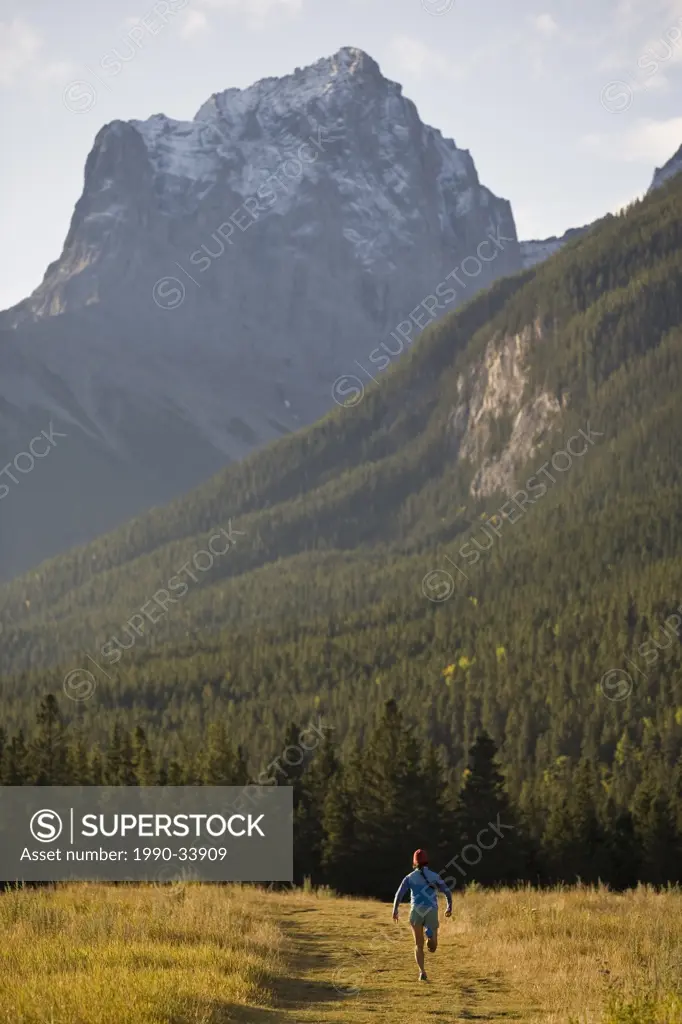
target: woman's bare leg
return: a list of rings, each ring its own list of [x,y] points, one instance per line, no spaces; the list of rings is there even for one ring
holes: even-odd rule
[[[415,959],[419,968],[421,973],[425,973],[424,954],[424,930],[423,925],[411,924],[415,942]]]
[[[436,952],[438,945],[438,934],[436,930],[434,930],[432,935],[427,941],[428,948],[429,952],[434,953]]]

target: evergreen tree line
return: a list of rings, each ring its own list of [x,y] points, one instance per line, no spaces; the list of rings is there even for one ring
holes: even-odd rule
[[[422,744],[393,699],[388,701],[364,742],[341,756],[331,728],[319,730],[319,742],[301,744],[302,729],[292,722],[264,773],[250,770],[245,751],[232,743],[223,721],[212,722],[203,743],[185,756],[168,760],[151,747],[141,726],[131,731],[114,724],[106,746],[92,746],[77,728],[64,722],[54,695],[42,699],[31,735],[20,730],[10,737],[0,728],[0,782],[4,785],[200,785],[243,786],[253,782],[293,787],[295,880],[299,885],[306,878],[344,893],[389,899],[410,867],[412,851],[419,846],[429,849],[431,864],[453,889],[475,882],[484,885],[605,883],[618,890],[644,882],[656,885],[682,882],[682,756],[672,772],[655,748],[639,759],[639,780],[628,800],[626,778],[615,776],[593,758],[562,759],[520,803],[512,800],[497,759],[496,745],[486,732],[480,733],[469,750],[468,765],[459,778],[432,744]],[[617,761],[626,766],[633,760],[623,748]]]
[[[475,737],[485,729],[497,744],[509,795],[535,841],[542,844],[550,813],[570,793],[580,763],[589,764],[600,829],[613,833],[618,815],[634,815],[648,788],[663,785],[665,808],[682,751],[682,563],[680,438],[682,417],[682,185],[682,176],[623,215],[608,219],[538,268],[500,282],[430,328],[355,409],[342,409],[229,467],[197,490],[47,564],[0,590],[0,717],[9,735],[32,734],[36,702],[46,693],[67,691],[61,711],[73,719],[70,737],[83,733],[102,750],[87,771],[100,778],[109,747],[134,746],[142,727],[156,777],[186,778],[218,721],[236,750],[243,743],[254,778],[281,748],[288,722],[320,713],[335,726],[336,754],[346,769],[355,745],[369,745],[372,724],[388,698],[394,698],[422,744],[438,751],[450,789],[462,778]],[[504,401],[486,419],[492,435],[469,459],[474,433],[463,434],[474,389],[485,384],[488,346],[503,355],[510,340],[530,330],[526,407],[540,391],[562,407],[515,478],[520,488],[544,461],[557,482],[515,522],[497,529],[503,494],[481,495],[471,483],[508,448],[513,419]],[[218,525],[233,522],[243,535],[234,550],[153,625],[147,622],[133,648],[112,665],[106,648],[185,560],[204,547]],[[547,461],[581,428],[598,440],[565,474]],[[64,683],[85,657],[96,663],[96,697],[84,703]],[[435,571],[451,575],[452,594],[441,601],[425,583]],[[463,549],[480,556],[472,566]]]

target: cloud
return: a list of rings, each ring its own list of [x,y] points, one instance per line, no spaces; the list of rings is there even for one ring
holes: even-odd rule
[[[615,10],[615,22],[611,29],[624,33],[628,33],[644,24],[660,26],[663,21],[666,25],[682,16],[682,0],[618,0]]]
[[[653,74],[663,65],[679,63],[682,59],[682,18],[671,24],[655,38],[649,38],[641,50],[637,63],[638,68],[644,73]]]
[[[42,44],[41,39],[28,24],[19,18],[15,18],[12,22],[0,22],[0,85],[6,86],[15,82],[21,75],[27,71],[36,59]]]
[[[211,10],[224,10],[233,11],[245,18],[249,27],[259,29],[265,27],[270,16],[279,13],[284,13],[290,16],[297,16],[303,9],[303,0],[199,0],[202,5]]]
[[[208,19],[205,13],[199,10],[190,10],[185,19],[180,30],[182,36],[186,38],[192,37],[205,31],[208,27]]]
[[[643,120],[624,135],[622,150],[624,159],[631,162],[652,162],[658,165],[665,163],[679,148],[682,143],[682,116],[663,121]]]
[[[619,37],[615,45],[610,39],[596,62],[596,69],[604,75],[604,91],[612,94],[614,106],[606,108],[621,111],[630,109],[624,95],[629,92],[631,104],[634,97],[646,93],[664,94],[679,89],[679,74],[682,63],[682,0],[647,0],[646,4],[637,0],[620,0],[618,11],[620,17],[613,33]],[[607,84],[606,75],[612,80]]]
[[[682,27],[682,0],[617,0],[613,6],[613,14],[603,31],[593,33],[584,40],[596,54],[596,69],[628,81],[636,91],[646,84],[645,79],[652,74],[676,63],[681,58],[676,52],[680,45],[675,43],[676,27]],[[655,88],[661,87],[657,81]]]
[[[633,126],[619,135],[593,133],[583,136],[579,143],[581,148],[601,158],[649,165],[652,169],[667,162],[682,144],[682,116],[665,120],[641,119]]]
[[[424,68],[428,66],[430,51],[426,44],[407,36],[399,36],[391,40],[390,47],[393,55],[404,69],[415,76],[420,76]]]
[[[549,12],[528,17],[527,21],[532,30],[530,36],[526,29],[524,47],[527,53],[527,61],[532,77],[537,80],[546,77],[547,73],[555,71],[555,67],[548,64],[547,41],[558,36],[560,32],[559,24]],[[570,35],[563,32],[563,42],[570,42]]]
[[[28,23],[18,17],[9,22],[0,22],[0,87],[9,87],[19,82],[31,84],[64,80],[74,73],[75,67],[70,61],[47,61],[42,55],[44,44],[43,40]]]
[[[532,25],[538,33],[546,37],[551,37],[555,35],[559,32],[559,25],[550,13],[543,13],[530,19]]]
[[[401,35],[390,40],[389,49],[392,57],[402,72],[420,79],[424,72],[452,80],[460,80],[463,76],[462,71],[454,66],[452,62],[422,42],[409,36]]]
[[[77,65],[70,61],[55,61],[46,64],[36,70],[36,77],[39,81],[50,82],[55,82],[64,81],[74,76],[77,72]]]
[[[682,59],[682,49],[680,45],[682,22],[682,0],[620,0],[616,10],[616,16],[608,34],[608,44],[606,38],[601,41],[606,44],[606,53],[600,60],[600,69],[617,68],[630,69],[636,76],[655,63],[659,66],[668,62],[674,63]]]

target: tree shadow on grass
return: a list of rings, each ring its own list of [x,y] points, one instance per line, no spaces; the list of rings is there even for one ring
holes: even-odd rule
[[[479,1013],[474,1012],[465,1008],[459,1011],[458,1019],[469,1021],[483,1021],[487,1022],[496,1021],[510,1021],[522,1019],[520,1011],[510,1010],[490,1010]]]
[[[294,1009],[322,1002],[335,1002],[347,998],[349,994],[335,976],[335,961],[324,948],[325,936],[303,931],[298,922],[285,920],[280,923],[287,938],[286,964],[289,971],[287,975],[275,980],[274,991],[277,1006],[288,1009]],[[322,972],[330,977],[328,981],[311,980],[310,975],[317,972]]]
[[[479,1010],[479,1004],[482,996],[498,995],[510,995],[511,991],[500,972],[494,972],[493,974],[475,977],[463,983],[459,982],[455,984],[464,1005],[459,1011],[456,1019],[467,1021],[511,1021],[521,1019],[521,1014],[517,1010],[509,1008]]]
[[[211,1000],[193,1005],[193,1020],[199,1019],[206,1024],[285,1024],[285,1020],[290,1023],[290,1018],[283,1015],[281,1011],[267,1007],[247,1006],[227,1002]],[[167,1019],[167,1024],[188,1024],[189,1018],[185,1013],[178,1015],[173,1015]]]

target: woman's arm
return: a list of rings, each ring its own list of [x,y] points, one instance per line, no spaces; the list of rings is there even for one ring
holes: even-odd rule
[[[447,903],[447,909],[446,916],[450,916],[452,912],[452,892],[442,879],[440,875],[434,873],[435,877],[434,881],[442,893],[445,895]]]
[[[406,893],[409,887],[409,879],[407,875],[402,881],[395,895],[393,906],[393,919],[398,921],[398,911],[399,905]]]

